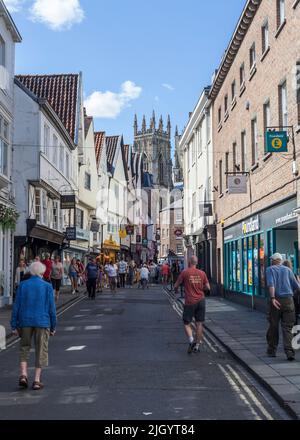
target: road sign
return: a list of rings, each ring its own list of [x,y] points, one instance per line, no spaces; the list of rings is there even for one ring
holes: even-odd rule
[[[288,152],[288,136],[286,131],[267,131],[266,134],[266,138],[267,152],[273,153],[273,152],[277,153]]]
[[[65,232],[66,238],[69,241],[75,241],[77,239],[76,228],[77,227],[67,227],[66,230],[66,234]]]

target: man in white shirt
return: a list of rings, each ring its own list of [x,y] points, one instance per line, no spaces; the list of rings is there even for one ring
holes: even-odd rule
[[[149,271],[146,264],[144,264],[140,271],[141,283],[143,289],[147,286],[148,289],[149,272]]]
[[[126,261],[122,258],[118,265],[118,269],[120,281],[120,287],[123,288],[121,287],[125,288],[125,279],[127,271],[128,265]]]
[[[108,264],[107,273],[108,275],[110,288],[113,293],[116,293],[116,286],[117,270],[117,266],[111,261],[109,265]]]

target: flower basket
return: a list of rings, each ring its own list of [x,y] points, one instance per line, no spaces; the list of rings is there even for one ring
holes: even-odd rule
[[[0,204],[0,227],[1,225],[3,231],[10,230],[14,231],[15,230],[17,221],[19,217],[19,213],[14,209],[10,207],[8,207],[2,204]]]

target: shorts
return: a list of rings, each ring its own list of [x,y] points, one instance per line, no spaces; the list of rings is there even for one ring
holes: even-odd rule
[[[191,324],[194,317],[196,322],[202,323],[205,321],[205,317],[206,305],[205,299],[204,299],[199,302],[195,304],[191,305],[185,305],[184,307],[183,316],[183,320],[185,324],[186,325]]]
[[[78,276],[77,273],[70,273],[69,276],[71,279],[77,280]]]
[[[59,291],[61,286],[61,279],[56,279],[52,278],[51,281],[52,281],[52,285],[54,290]]]
[[[20,352],[20,362],[28,362],[31,346],[32,337],[34,336],[35,354],[35,367],[40,368],[48,366],[48,347],[50,332],[50,330],[46,328],[41,328],[27,327],[21,329]]]

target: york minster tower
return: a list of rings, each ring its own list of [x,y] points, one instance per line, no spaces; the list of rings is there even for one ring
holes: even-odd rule
[[[170,116],[168,116],[167,125],[165,131],[163,120],[161,115],[157,128],[154,110],[150,122],[150,126],[147,128],[145,116],[144,115],[141,128],[139,131],[137,117],[135,115],[134,126],[134,147],[135,151],[143,154],[144,171],[147,172],[153,176],[153,184],[155,188],[162,187],[171,189],[173,185],[172,180],[171,140],[171,127]]]

